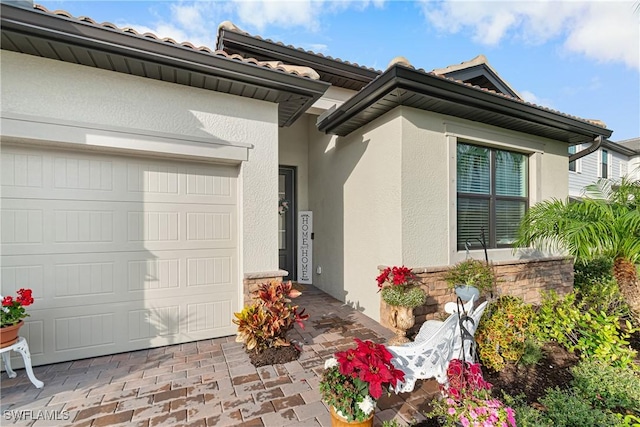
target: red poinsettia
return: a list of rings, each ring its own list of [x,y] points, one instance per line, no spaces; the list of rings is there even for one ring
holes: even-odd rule
[[[355,338],[357,348],[335,353],[335,356],[338,362],[340,374],[353,378],[357,378],[369,385],[369,393],[373,399],[378,399],[382,394],[382,389],[383,385],[389,385],[394,388],[398,381],[404,381],[404,372],[395,368],[391,362],[392,356],[384,345],[362,340]]]
[[[378,286],[381,290],[386,282],[390,282],[394,286],[403,286],[409,284],[409,282],[415,279],[415,276],[410,268],[403,266],[399,267],[397,266],[385,268],[383,271],[376,279]]]

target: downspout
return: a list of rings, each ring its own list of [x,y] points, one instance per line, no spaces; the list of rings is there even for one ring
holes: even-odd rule
[[[603,137],[601,135],[596,137],[591,145],[587,148],[569,156],[569,162],[572,162],[592,153],[596,151],[601,145],[603,141]]]

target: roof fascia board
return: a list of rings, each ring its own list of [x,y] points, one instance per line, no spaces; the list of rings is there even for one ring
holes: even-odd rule
[[[329,132],[377,101],[395,88],[409,90],[455,103],[470,106],[539,124],[592,137],[598,135],[609,137],[613,131],[569,117],[566,117],[511,99],[480,90],[396,64],[340,107],[321,121],[318,125],[319,130]]]
[[[607,140],[603,140],[602,146],[618,152],[627,156],[633,156],[633,155],[637,154],[634,150],[630,149],[612,141]]]
[[[135,58],[165,65],[204,73],[228,80],[240,82],[265,88],[289,92],[305,96],[320,97],[330,85],[328,83],[287,74],[283,72],[268,69],[192,50],[188,48],[134,35],[125,34],[118,31],[94,26],[60,17],[14,7],[8,7],[3,4],[1,11],[1,23],[2,29],[62,42]]]
[[[327,58],[301,50],[261,39],[248,35],[224,29],[221,29],[217,45],[217,48],[222,50],[231,49],[237,49],[246,52],[250,55],[263,56],[276,60],[280,60],[286,63],[310,67],[316,70],[330,73],[339,74],[343,77],[362,82],[368,83],[381,74],[378,72],[357,66],[344,63]]]

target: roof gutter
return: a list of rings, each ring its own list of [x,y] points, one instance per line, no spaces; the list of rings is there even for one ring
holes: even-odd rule
[[[599,135],[594,140],[592,144],[587,148],[569,156],[569,162],[575,161],[596,151],[602,145],[603,141],[603,136]]]

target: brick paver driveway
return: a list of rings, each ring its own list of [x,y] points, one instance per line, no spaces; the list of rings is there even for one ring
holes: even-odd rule
[[[359,312],[311,286],[303,286],[303,295],[294,301],[311,315],[303,331],[297,328],[289,334],[291,338],[302,344],[303,351],[298,361],[257,368],[252,365],[240,344],[230,337],[36,367],[35,375],[46,384],[43,389],[37,389],[29,382],[23,369],[17,370],[18,378],[10,379],[2,372],[0,402],[2,412],[1,425],[57,426],[61,425],[94,426],[126,425],[141,426],[187,425],[192,426],[330,426],[329,412],[320,399],[318,384],[324,361],[336,351],[352,346],[354,337],[384,342],[394,334]],[[394,417],[400,421],[419,420],[437,388],[434,381],[418,383],[414,393],[386,396],[379,400],[376,412],[376,425]]]

